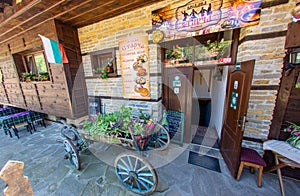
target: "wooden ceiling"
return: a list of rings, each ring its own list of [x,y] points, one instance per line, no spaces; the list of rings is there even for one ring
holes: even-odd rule
[[[3,9],[3,13],[0,13],[0,44],[26,31],[31,29],[48,20],[56,19],[64,23],[69,24],[75,27],[81,27],[125,13],[138,8],[144,7],[153,3],[163,1],[161,0],[22,0],[21,3],[15,4],[16,0],[12,5],[6,5]]]

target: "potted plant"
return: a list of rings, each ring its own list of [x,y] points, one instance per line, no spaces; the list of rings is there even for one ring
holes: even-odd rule
[[[35,80],[36,78],[36,74],[33,72],[24,72],[22,75],[23,82],[24,81],[29,82]]]
[[[107,64],[105,69],[106,69],[108,73],[113,73],[113,59],[110,59],[108,63],[109,64]]]
[[[43,72],[39,73],[39,80],[44,81],[48,81],[49,79],[49,73],[47,72]]]
[[[285,141],[287,142],[291,145],[296,148],[299,148],[300,150],[300,126],[294,123],[289,122],[289,126],[284,129],[284,132],[286,132],[290,133],[290,137]]]
[[[108,78],[109,71],[105,68],[102,68],[102,69],[100,73],[100,78],[104,79]]]

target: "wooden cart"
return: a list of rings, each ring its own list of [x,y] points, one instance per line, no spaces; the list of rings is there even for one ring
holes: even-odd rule
[[[156,171],[151,164],[145,157],[145,151],[152,150],[163,150],[167,148],[170,142],[170,137],[168,131],[164,128],[165,127],[155,122],[150,135],[144,136],[135,136],[129,129],[130,135],[125,137],[121,133],[118,137],[114,137],[99,135],[97,137],[89,135],[88,134],[77,129],[71,125],[64,123],[64,127],[62,128],[61,132],[65,139],[63,142],[65,153],[66,153],[64,158],[69,160],[72,165],[75,169],[80,169],[80,159],[79,152],[89,147],[88,146],[87,140],[93,139],[95,141],[100,142],[113,143],[134,150],[132,153],[121,153],[115,158],[114,165],[116,174],[123,185],[133,192],[139,194],[149,194],[156,190],[158,182]]]

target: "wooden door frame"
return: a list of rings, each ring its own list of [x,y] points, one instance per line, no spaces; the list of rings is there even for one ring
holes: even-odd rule
[[[187,102],[184,107],[185,107],[185,111],[183,112],[185,116],[184,117],[184,141],[185,143],[189,143],[192,141],[191,124],[192,103],[192,96],[193,90],[192,88],[188,88],[186,94],[189,95],[190,95],[191,99],[188,99]],[[162,97],[162,103],[164,106],[168,106],[168,99],[166,95],[169,89],[168,86],[166,86],[165,76],[166,70],[170,70],[174,69],[174,73],[178,72],[184,75],[188,75],[190,76],[186,78],[192,85],[193,83],[193,67],[175,67],[173,68],[163,68],[163,76],[162,81],[163,79],[163,83],[162,90],[163,88]],[[189,71],[191,71],[192,75],[189,75]]]

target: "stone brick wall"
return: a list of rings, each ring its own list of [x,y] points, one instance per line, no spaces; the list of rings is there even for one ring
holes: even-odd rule
[[[151,16],[151,12],[166,5],[166,2],[154,4],[145,8],[138,9],[128,13],[97,23],[78,29],[80,43],[83,56],[83,64],[85,73],[88,92],[88,96],[112,97],[108,99],[101,99],[101,104],[105,104],[106,112],[111,112],[119,109],[120,105],[126,105],[142,103],[150,105],[153,109],[153,117],[160,120],[161,112],[161,107],[162,86],[160,48],[157,44],[153,44],[149,43],[150,75],[150,85],[151,101],[138,101],[122,99],[123,95],[121,71],[118,46],[120,39],[129,36],[139,34],[148,34],[145,32],[152,29]],[[119,77],[105,79],[93,78],[91,60],[89,53],[110,48],[116,48],[117,66],[117,72]]]
[[[252,86],[266,86],[279,85],[283,63],[283,58],[285,55],[285,51],[284,47],[285,43],[285,35],[277,37],[273,37],[248,41],[245,41],[239,45],[238,52],[238,62],[240,62],[255,59],[255,66],[252,83]],[[245,129],[244,136],[257,139],[266,140],[268,135],[277,94],[277,91],[273,90],[251,90],[250,95],[247,117],[248,122]],[[271,34],[275,32],[282,32],[287,30],[287,25],[292,21],[290,13],[291,9],[295,6],[297,0],[292,0],[285,4],[279,5],[272,7],[262,9],[261,14],[260,22],[257,26],[253,26],[241,29],[240,40],[248,36],[262,35]],[[243,146],[246,146],[255,149],[262,154],[262,144],[250,141],[243,141]]]

